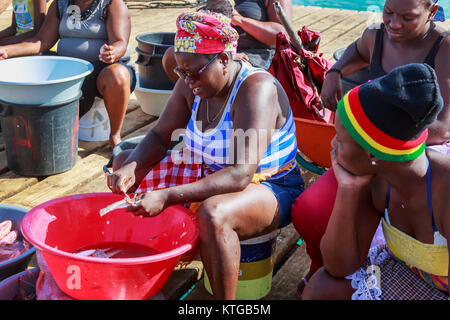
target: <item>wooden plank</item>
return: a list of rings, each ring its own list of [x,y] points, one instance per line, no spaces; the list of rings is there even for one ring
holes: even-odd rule
[[[347,10],[334,10],[332,14],[328,16],[327,17],[326,19],[322,19],[316,22],[311,23],[308,27],[309,28],[315,31],[321,32],[321,33],[326,31],[327,30],[332,28],[332,27],[348,18],[348,14]]]
[[[10,171],[0,176],[0,201],[12,196],[17,193],[22,191],[34,184],[39,182],[38,178],[34,177],[24,177],[16,174]]]
[[[335,12],[335,10],[334,9],[326,8],[319,8],[319,10],[316,10],[312,13],[304,17],[294,17],[292,23],[294,27],[294,28],[301,29],[302,26],[305,25],[308,27],[309,25],[322,21]]]
[[[320,50],[323,51],[325,47],[329,45],[333,41],[340,41],[339,38],[347,32],[352,30],[358,26],[364,24],[367,18],[362,15],[355,14],[344,20],[338,23],[331,28],[322,33],[321,48]]]
[[[109,160],[109,152],[97,152],[96,154],[92,154],[81,160],[70,170],[66,172],[48,177],[42,181],[33,185],[22,191],[2,201],[2,203],[17,205],[28,208],[32,208],[46,201],[60,197],[69,194],[75,193],[79,186],[87,181],[104,174],[102,168]]]
[[[0,30],[2,30],[9,26],[10,26],[12,17],[12,12],[11,8],[6,10],[2,12],[4,13],[0,13]]]
[[[0,176],[0,201],[4,200],[11,197],[16,194],[22,191],[31,192],[35,189],[25,190],[34,185],[39,183],[39,180],[43,180],[35,177],[26,177],[20,176],[10,171]],[[156,122],[155,120],[149,124],[133,131],[129,134],[123,137],[125,139],[139,135],[146,134]],[[88,187],[85,189],[79,189],[85,192],[92,192],[100,190],[95,187]],[[103,148],[102,154],[109,159],[110,155],[110,151],[106,148]],[[79,188],[83,187],[83,182],[80,182]],[[103,166],[107,161],[100,165]],[[85,173],[81,174],[85,176]],[[79,193],[76,190],[75,193]],[[79,163],[81,160],[79,158]]]
[[[302,243],[289,258],[287,262],[280,268],[273,278],[271,291],[269,293],[263,300],[297,300],[297,286],[303,277],[308,273],[311,261],[306,251],[306,247],[305,243]]]
[[[0,13],[4,12],[11,4],[11,0],[1,0],[0,3]]]
[[[295,247],[298,240],[299,236],[292,224],[289,225],[281,229],[281,233],[276,240],[276,245],[275,252],[273,255],[274,266],[274,270],[276,270],[284,260],[287,253],[291,251]],[[186,296],[186,300],[208,300],[212,299],[212,295],[207,292],[204,285],[203,276],[200,281],[198,281],[194,289]]]

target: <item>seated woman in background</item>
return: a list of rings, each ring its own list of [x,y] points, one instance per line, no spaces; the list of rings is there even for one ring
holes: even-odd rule
[[[276,0],[237,0],[234,7],[232,18],[232,24],[239,33],[237,52],[245,54],[250,62],[253,66],[268,69],[275,51],[276,39],[276,35],[280,32],[285,30],[278,17],[273,4]],[[287,20],[292,21],[292,0],[282,0],[277,2],[279,2],[285,13]]]
[[[435,120],[444,105],[434,70],[426,64],[411,64],[394,69],[387,75],[353,89],[342,98],[338,105],[336,120],[336,136],[332,142],[332,163],[338,186],[336,200],[329,223],[320,245],[324,264],[312,277],[303,292],[302,299],[312,299],[397,300],[448,299],[449,254],[447,240],[450,236],[450,204],[447,197],[450,186],[450,156],[425,148],[429,127]],[[386,243],[370,249],[370,244],[381,218]]]
[[[103,98],[109,118],[111,130],[109,141],[110,146],[113,147],[121,142],[121,130],[129,99],[130,94],[134,89],[136,82],[134,66],[130,59],[128,45],[131,27],[130,16],[126,4],[121,0],[59,0],[52,3],[43,26],[37,35],[21,43],[4,46],[0,46],[0,59],[35,54],[49,50],[60,38],[57,49],[58,55],[84,59],[93,64],[95,71],[85,79],[82,87],[83,95],[80,101],[80,117],[90,109],[96,96]]]
[[[443,14],[433,0],[408,0],[402,1],[386,0],[383,12],[383,23],[380,29],[366,29],[362,36],[349,46],[336,64],[329,70],[322,88],[321,95],[325,106],[330,109],[335,110],[337,103],[342,95],[341,78],[362,68],[370,65],[370,79],[374,79],[384,75],[396,67],[412,63],[426,63],[436,70],[437,76],[444,105],[436,120],[430,127],[430,133],[426,142],[428,146],[432,146],[438,151],[450,154],[450,125],[450,65],[447,60],[450,55],[450,41],[449,32],[436,25],[432,20],[443,20]],[[299,284],[299,294],[310,275],[323,265],[320,249],[320,241],[327,227],[335,199],[337,184],[332,167],[325,173],[297,199],[292,209],[292,217],[295,228],[305,241],[308,253],[312,261],[309,275]],[[317,198],[321,199],[319,205]]]
[[[107,182],[112,191],[118,193],[132,191],[144,194],[135,215],[155,216],[171,205],[202,202],[198,209],[198,223],[200,231],[200,253],[216,299],[234,299],[236,290],[240,259],[240,240],[246,239],[265,234],[290,223],[290,210],[292,202],[303,191],[303,181],[295,159],[297,148],[295,128],[288,98],[280,84],[267,71],[256,69],[241,61],[232,59],[231,52],[238,35],[230,23],[230,19],[219,13],[198,11],[183,13],[177,19],[177,31],[174,48],[177,65],[175,70],[181,78],[175,85],[173,92],[156,124],[133,151],[124,151],[114,158],[112,174],[108,175]],[[185,131],[184,148],[167,155],[168,147],[180,132]]]
[[[11,44],[18,43],[35,36],[39,31],[44,21],[46,14],[46,0],[12,0],[12,6],[13,8],[11,25],[0,32],[0,45]]]
[[[239,0],[235,2],[232,0],[207,0],[205,7],[200,8],[200,10],[208,10],[224,14],[228,17],[232,18],[232,24],[238,32],[239,36],[233,58],[247,61],[255,67],[268,69],[275,52],[276,39],[276,35],[284,29],[275,11],[273,4],[276,0]],[[176,66],[173,48],[169,48],[165,53],[163,59],[163,66],[165,71],[169,78],[175,83],[178,79],[178,75],[172,71]],[[280,0],[280,4],[285,12],[287,18],[291,21],[292,13],[292,0]]]

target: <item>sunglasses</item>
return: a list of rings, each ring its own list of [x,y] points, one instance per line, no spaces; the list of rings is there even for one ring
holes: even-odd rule
[[[185,79],[188,77],[193,80],[198,81],[200,78],[201,73],[205,71],[210,64],[218,57],[219,53],[218,53],[207,63],[200,69],[198,71],[194,72],[186,71],[176,66],[173,71],[182,79],[184,80]]]

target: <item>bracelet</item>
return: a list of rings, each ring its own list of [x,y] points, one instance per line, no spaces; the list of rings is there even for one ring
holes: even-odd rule
[[[341,70],[334,68],[332,68],[328,70],[325,75],[328,75],[328,73],[335,72],[339,74],[342,79],[343,76]]]

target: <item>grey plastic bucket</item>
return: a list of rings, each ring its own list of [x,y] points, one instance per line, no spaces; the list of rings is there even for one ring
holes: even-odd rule
[[[78,113],[79,99],[81,95],[81,90],[78,96],[64,103],[53,105],[19,105],[0,101],[0,113],[8,166],[10,170],[20,175],[27,176],[47,176],[63,172],[72,168],[76,164],[78,153]]]
[[[368,81],[370,73],[370,69],[371,68],[367,67],[346,76],[347,77],[342,78],[342,86],[343,94],[344,94],[353,88]],[[333,56],[336,61],[338,61],[341,57],[346,49],[347,48],[341,48],[334,52]]]
[[[174,84],[167,76],[162,65],[162,59],[166,50],[174,45],[175,33],[165,32],[158,32],[156,33],[149,33],[141,34],[136,37],[136,41],[138,42],[138,46],[136,49],[138,56],[136,63],[138,67],[139,80],[141,87],[150,89],[167,90],[173,90]]]

